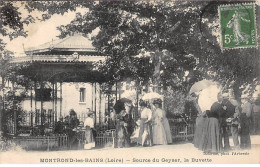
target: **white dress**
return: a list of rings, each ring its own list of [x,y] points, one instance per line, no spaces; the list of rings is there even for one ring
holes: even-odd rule
[[[158,108],[153,112],[153,121],[152,134],[153,144],[157,145],[161,144],[159,145],[165,145],[169,142],[167,142],[167,137],[165,129],[163,125],[163,110],[162,110]]]
[[[86,127],[85,134],[85,142],[84,149],[90,149],[94,147],[95,147],[95,144],[94,137],[92,132],[92,128],[94,128],[94,122],[93,118],[89,117],[85,119],[84,123],[85,129]]]

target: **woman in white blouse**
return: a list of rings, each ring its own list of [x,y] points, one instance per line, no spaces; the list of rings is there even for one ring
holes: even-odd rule
[[[92,149],[90,148],[95,147],[95,143],[93,133],[92,131],[94,127],[94,125],[93,112],[89,112],[87,115],[89,116],[85,119],[84,124],[85,129],[86,127],[85,134],[85,142],[84,149]]]
[[[140,103],[141,110],[140,119],[140,128],[138,142],[139,143],[143,146],[152,146],[152,141],[151,128],[152,116],[152,112],[147,103],[146,102],[141,100]]]

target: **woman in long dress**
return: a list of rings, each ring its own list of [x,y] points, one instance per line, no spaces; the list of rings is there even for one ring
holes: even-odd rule
[[[221,101],[219,98],[219,101],[214,103],[213,104],[210,109],[206,111],[206,116],[205,120],[203,124],[203,129],[202,134],[201,141],[199,145],[199,149],[203,150],[205,152],[209,152],[216,153],[221,151],[222,150],[221,145],[221,138],[220,131],[219,116],[223,111],[222,104],[221,106]]]
[[[85,134],[85,142],[84,149],[92,149],[90,148],[95,147],[95,143],[93,133],[94,123],[93,116],[93,112],[89,112],[88,115],[89,116],[85,119],[84,123],[85,129],[86,127]]]
[[[194,93],[190,95],[187,100],[189,101],[191,113],[196,113],[197,115],[195,127],[195,129],[193,143],[196,148],[198,148],[200,144],[203,129],[203,125],[205,120],[205,116],[203,115],[199,106],[198,105],[197,101],[197,97],[195,93]]]
[[[147,103],[141,100],[139,106],[140,104],[141,109],[140,120],[140,126],[138,142],[140,144],[143,146],[152,146],[153,143],[152,142],[151,128],[152,116],[152,112]]]
[[[167,137],[166,130],[164,126],[165,113],[164,112],[160,107],[161,103],[160,99],[156,100],[153,103],[155,107],[155,109],[153,113],[153,123],[152,134],[153,144],[158,145],[164,145],[168,144],[168,142]],[[168,136],[169,136],[170,132],[167,133],[169,133]],[[167,128],[169,128],[168,126]],[[169,142],[171,142],[170,140]],[[169,138],[171,137],[168,137]]]
[[[162,109],[162,103],[161,99],[158,99],[153,102],[153,103],[155,106],[157,111],[158,110],[162,110],[157,112],[162,113],[162,122],[166,135],[167,140],[167,144],[173,143],[172,142],[172,136],[170,127],[168,119],[167,119],[165,110]]]
[[[132,117],[132,101],[128,99],[124,98],[123,98],[119,100],[118,100],[114,106],[114,107],[116,114],[116,121],[115,119],[116,129],[117,147],[121,148],[124,147],[130,147],[130,137],[132,134],[134,130],[134,125],[135,123]]]

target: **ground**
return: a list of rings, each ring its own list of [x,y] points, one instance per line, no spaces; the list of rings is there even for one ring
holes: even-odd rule
[[[202,163],[219,164],[233,163],[237,164],[239,163],[256,164],[260,164],[260,135],[251,136],[252,146],[252,150],[232,150],[226,153],[222,154],[206,154],[201,151],[196,149],[193,144],[188,142],[182,143],[176,143],[169,145],[161,145],[150,147],[142,147],[120,148],[108,148],[88,150],[57,151],[24,151],[20,150],[5,152],[0,153],[0,163],[31,163],[52,164],[59,163],[66,164],[64,163],[79,164],[99,164],[120,163],[118,164],[127,163],[137,163],[141,164],[146,163],[161,163],[168,164],[193,163],[193,164],[197,163],[204,164]],[[231,137],[230,142],[231,146],[234,146]]]

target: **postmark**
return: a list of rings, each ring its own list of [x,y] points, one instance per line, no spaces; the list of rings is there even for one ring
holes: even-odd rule
[[[222,49],[242,48],[255,47],[257,46],[257,33],[256,29],[255,8],[255,4],[253,3],[249,3],[247,4],[237,4],[223,5],[218,7],[219,15],[220,22],[221,40],[220,39]]]

